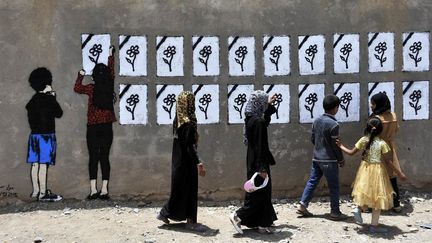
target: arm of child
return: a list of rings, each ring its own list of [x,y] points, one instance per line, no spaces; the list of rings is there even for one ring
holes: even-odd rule
[[[401,171],[395,166],[394,165],[391,158],[392,156],[390,152],[388,152],[382,155],[385,163],[386,163],[386,165],[390,167],[393,171],[395,171],[398,176],[402,181],[406,181],[408,179],[405,174]]]
[[[341,149],[342,151],[351,156],[356,154],[359,150],[360,149],[358,149],[355,147],[354,147],[351,149],[350,149],[346,147],[339,141],[339,145],[338,145]]]

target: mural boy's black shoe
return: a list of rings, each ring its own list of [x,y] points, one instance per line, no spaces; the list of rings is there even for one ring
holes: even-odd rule
[[[100,192],[95,192],[97,193],[89,194],[87,197],[87,199],[90,200],[94,200],[99,198],[99,196]]]
[[[62,200],[64,198],[60,195],[58,195],[53,193],[49,190],[46,190],[46,192],[41,198],[40,196],[38,200],[44,202],[57,202]]]

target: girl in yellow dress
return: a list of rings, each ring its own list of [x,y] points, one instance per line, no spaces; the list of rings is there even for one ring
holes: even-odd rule
[[[353,155],[362,149],[362,160],[354,181],[352,195],[354,203],[359,206],[353,212],[355,219],[358,223],[363,223],[361,212],[368,207],[372,209],[372,217],[370,231],[380,233],[386,232],[388,230],[378,226],[379,217],[381,210],[390,210],[393,206],[393,196],[394,192],[387,172],[386,165],[393,169],[402,180],[407,180],[406,176],[397,168],[393,164],[391,160],[391,150],[388,144],[378,136],[383,131],[383,125],[381,121],[378,117],[373,117],[368,120],[364,135],[355,145],[351,150],[347,148],[338,141],[338,145],[343,151],[349,155]]]

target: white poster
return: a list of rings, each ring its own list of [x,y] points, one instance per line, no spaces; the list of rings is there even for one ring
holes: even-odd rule
[[[124,76],[147,76],[147,38],[144,36],[131,36],[119,35],[119,60],[120,66],[119,75]]]
[[[383,93],[387,95],[390,101],[391,105],[391,109],[393,112],[394,108],[394,83],[392,82],[375,82],[373,83],[369,83],[368,86],[368,92],[369,100],[368,98],[369,110],[369,114],[373,113],[372,112],[370,106],[370,100],[372,96],[378,93]]]
[[[148,119],[147,112],[147,85],[138,85],[124,84],[120,84],[119,99],[119,109],[120,117],[119,121],[121,125],[134,124],[147,124]]]
[[[194,76],[215,76],[219,75],[220,71],[219,56],[219,38],[215,36],[194,36],[192,39],[193,47],[192,45],[193,53],[193,72]]]
[[[360,121],[360,83],[334,83],[334,94],[339,97],[341,103],[337,114],[336,115],[336,119],[341,122],[349,122]]]
[[[228,47],[229,55],[228,53],[229,73],[230,76],[251,76],[255,75],[255,41],[254,37],[232,37],[232,36],[228,38]]]
[[[300,123],[312,123],[318,117],[324,113],[324,110],[322,104],[323,100],[325,96],[325,84],[299,84],[299,108],[300,120],[299,118]]]
[[[157,72],[157,76],[165,77],[182,76],[184,75],[183,67],[184,65],[184,54],[183,49],[184,51],[183,43],[184,37],[177,37],[157,36],[156,41],[156,50]]]
[[[108,64],[109,51],[110,43],[110,34],[102,34],[98,35],[92,34],[81,34],[82,48],[82,56],[83,68],[87,75],[91,75],[94,67],[98,63]]]
[[[205,85],[199,84],[201,85],[192,85],[192,90],[195,96],[195,102],[197,122],[200,124],[206,124],[219,123],[219,85]]]
[[[395,54],[394,39],[394,33],[368,33],[368,50],[369,68],[369,72],[389,72],[394,71],[394,58]]]
[[[429,42],[429,32],[408,32],[402,34],[403,48],[403,71],[429,71],[429,49],[430,51]]]
[[[360,57],[360,51],[359,34],[334,34],[333,46],[334,52],[333,50],[334,56],[334,71],[336,74],[347,73],[359,73]]]
[[[299,43],[298,52],[300,75],[304,75],[325,74],[325,37],[322,35],[316,35],[312,36],[306,35],[308,36],[299,36],[298,39]]]
[[[172,124],[175,117],[176,111],[176,101],[178,94],[183,91],[183,85],[156,85],[157,94],[156,97],[156,102],[157,108],[156,106],[157,118],[157,124]]]
[[[278,85],[271,84],[273,85],[264,85],[263,87],[265,92],[271,96],[276,95],[276,99],[274,103],[273,104],[276,109],[276,113],[273,114],[271,118],[271,123],[289,123],[290,121],[290,92],[289,85],[281,84],[276,84]]]
[[[263,41],[264,76],[277,76],[286,75],[290,74],[290,36],[264,36]]]
[[[229,124],[244,123],[245,116],[244,115],[244,111],[246,104],[250,94],[254,91],[254,85],[240,85],[236,84],[234,85],[228,85],[228,122]]]
[[[429,81],[408,81],[403,83],[403,120],[425,120],[429,119]]]

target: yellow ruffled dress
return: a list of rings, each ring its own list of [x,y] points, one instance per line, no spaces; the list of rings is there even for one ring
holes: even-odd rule
[[[382,159],[382,155],[390,152],[390,148],[385,141],[377,137],[373,141],[368,151],[363,156],[354,181],[352,186],[353,188],[352,195],[354,203],[360,206],[365,206],[377,210],[387,210],[393,208],[393,195],[394,193],[384,161]],[[360,139],[354,146],[362,152],[370,139],[366,136]]]

